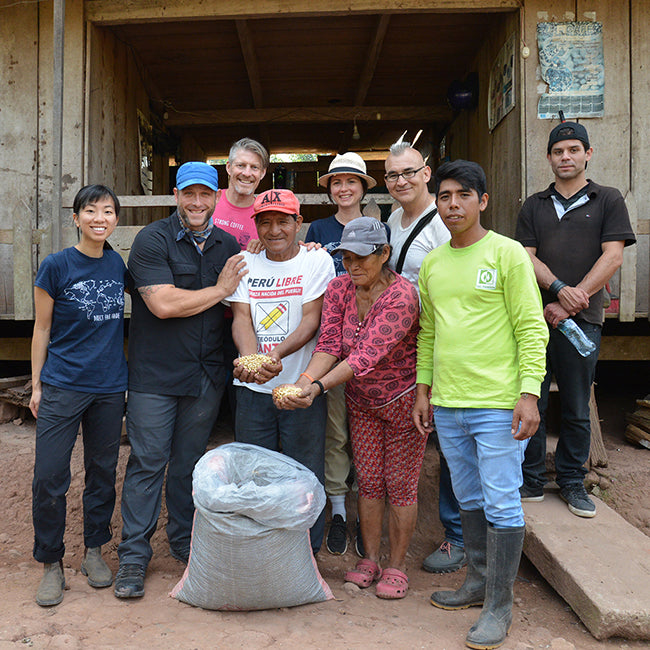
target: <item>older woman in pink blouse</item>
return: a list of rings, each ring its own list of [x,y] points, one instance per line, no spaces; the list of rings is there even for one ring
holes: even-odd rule
[[[405,556],[416,524],[418,480],[427,439],[415,429],[411,416],[415,395],[416,373],[415,369],[419,308],[418,295],[412,284],[386,266],[391,253],[384,226],[374,218],[360,217],[345,225],[339,249],[347,274],[331,281],[325,293],[319,340],[311,361],[296,383],[302,392],[296,396],[275,399],[278,408],[307,408],[316,396],[332,387],[346,382],[346,400],[354,462],[359,490],[359,516],[366,554],[345,576],[345,580],[367,588],[377,580],[376,595],[382,598],[403,598],[408,590],[408,579],[405,573]],[[386,496],[389,503],[389,527],[390,555],[387,567],[382,570],[378,564]]]

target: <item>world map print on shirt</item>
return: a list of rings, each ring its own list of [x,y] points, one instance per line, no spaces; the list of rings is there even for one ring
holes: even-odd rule
[[[79,281],[64,290],[64,295],[67,300],[77,303],[77,309],[85,311],[88,320],[97,322],[112,319],[121,319],[124,305],[124,283],[113,280],[102,280],[98,281],[91,279]]]

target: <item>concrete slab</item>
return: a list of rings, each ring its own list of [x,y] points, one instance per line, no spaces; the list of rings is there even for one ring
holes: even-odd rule
[[[615,636],[631,639],[650,639],[650,538],[627,522],[603,502],[595,498],[597,513],[593,519],[580,518],[570,513],[566,505],[557,494],[547,492],[544,501],[523,503],[527,529],[523,552],[545,578],[573,609],[595,638],[599,640]]]

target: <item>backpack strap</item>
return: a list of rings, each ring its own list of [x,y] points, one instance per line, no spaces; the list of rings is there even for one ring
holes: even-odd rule
[[[413,242],[426,226],[430,223],[437,213],[437,209],[435,206],[434,208],[421,217],[406,240],[401,250],[395,269],[398,274],[401,274],[404,264],[407,251]]]

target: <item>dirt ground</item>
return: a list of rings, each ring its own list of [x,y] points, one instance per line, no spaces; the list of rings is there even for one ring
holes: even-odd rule
[[[67,585],[62,605],[46,609],[36,606],[34,596],[43,569],[32,559],[31,484],[35,427],[33,421],[0,425],[0,500],[2,511],[0,534],[0,582],[2,589],[0,648],[214,648],[369,648],[373,647],[463,649],[465,635],[480,611],[475,608],[454,613],[431,607],[428,595],[437,588],[458,588],[465,572],[436,576],[420,570],[421,561],[441,540],[442,531],[437,516],[437,491],[438,463],[435,448],[429,444],[420,485],[420,510],[417,529],[409,553],[410,591],[402,601],[384,601],[376,598],[373,591],[344,588],[343,572],[357,561],[351,547],[345,556],[335,557],[322,550],[317,557],[318,566],[337,599],[323,603],[288,609],[237,613],[204,611],[176,601],[167,595],[182,575],[184,567],[169,555],[164,529],[164,511],[153,539],[154,555],[147,574],[145,598],[125,602],[114,597],[111,589],[93,590],[78,569],[83,555],[81,494],[83,485],[81,445],[76,446],[73,457],[73,480],[68,496],[65,567]],[[516,583],[513,628],[503,648],[514,650],[648,648],[648,643],[613,639],[597,642],[565,603],[524,557]],[[600,496],[632,524],[650,536],[650,451],[630,446],[623,438],[624,414],[646,391],[634,394],[620,382],[612,381],[597,391],[609,463],[606,471],[612,484]],[[113,570],[117,570],[117,546],[121,524],[118,506],[113,517],[114,541],[105,548],[105,556]],[[118,498],[129,449],[122,446],[118,474]],[[223,429],[211,442],[211,446],[230,441]]]

